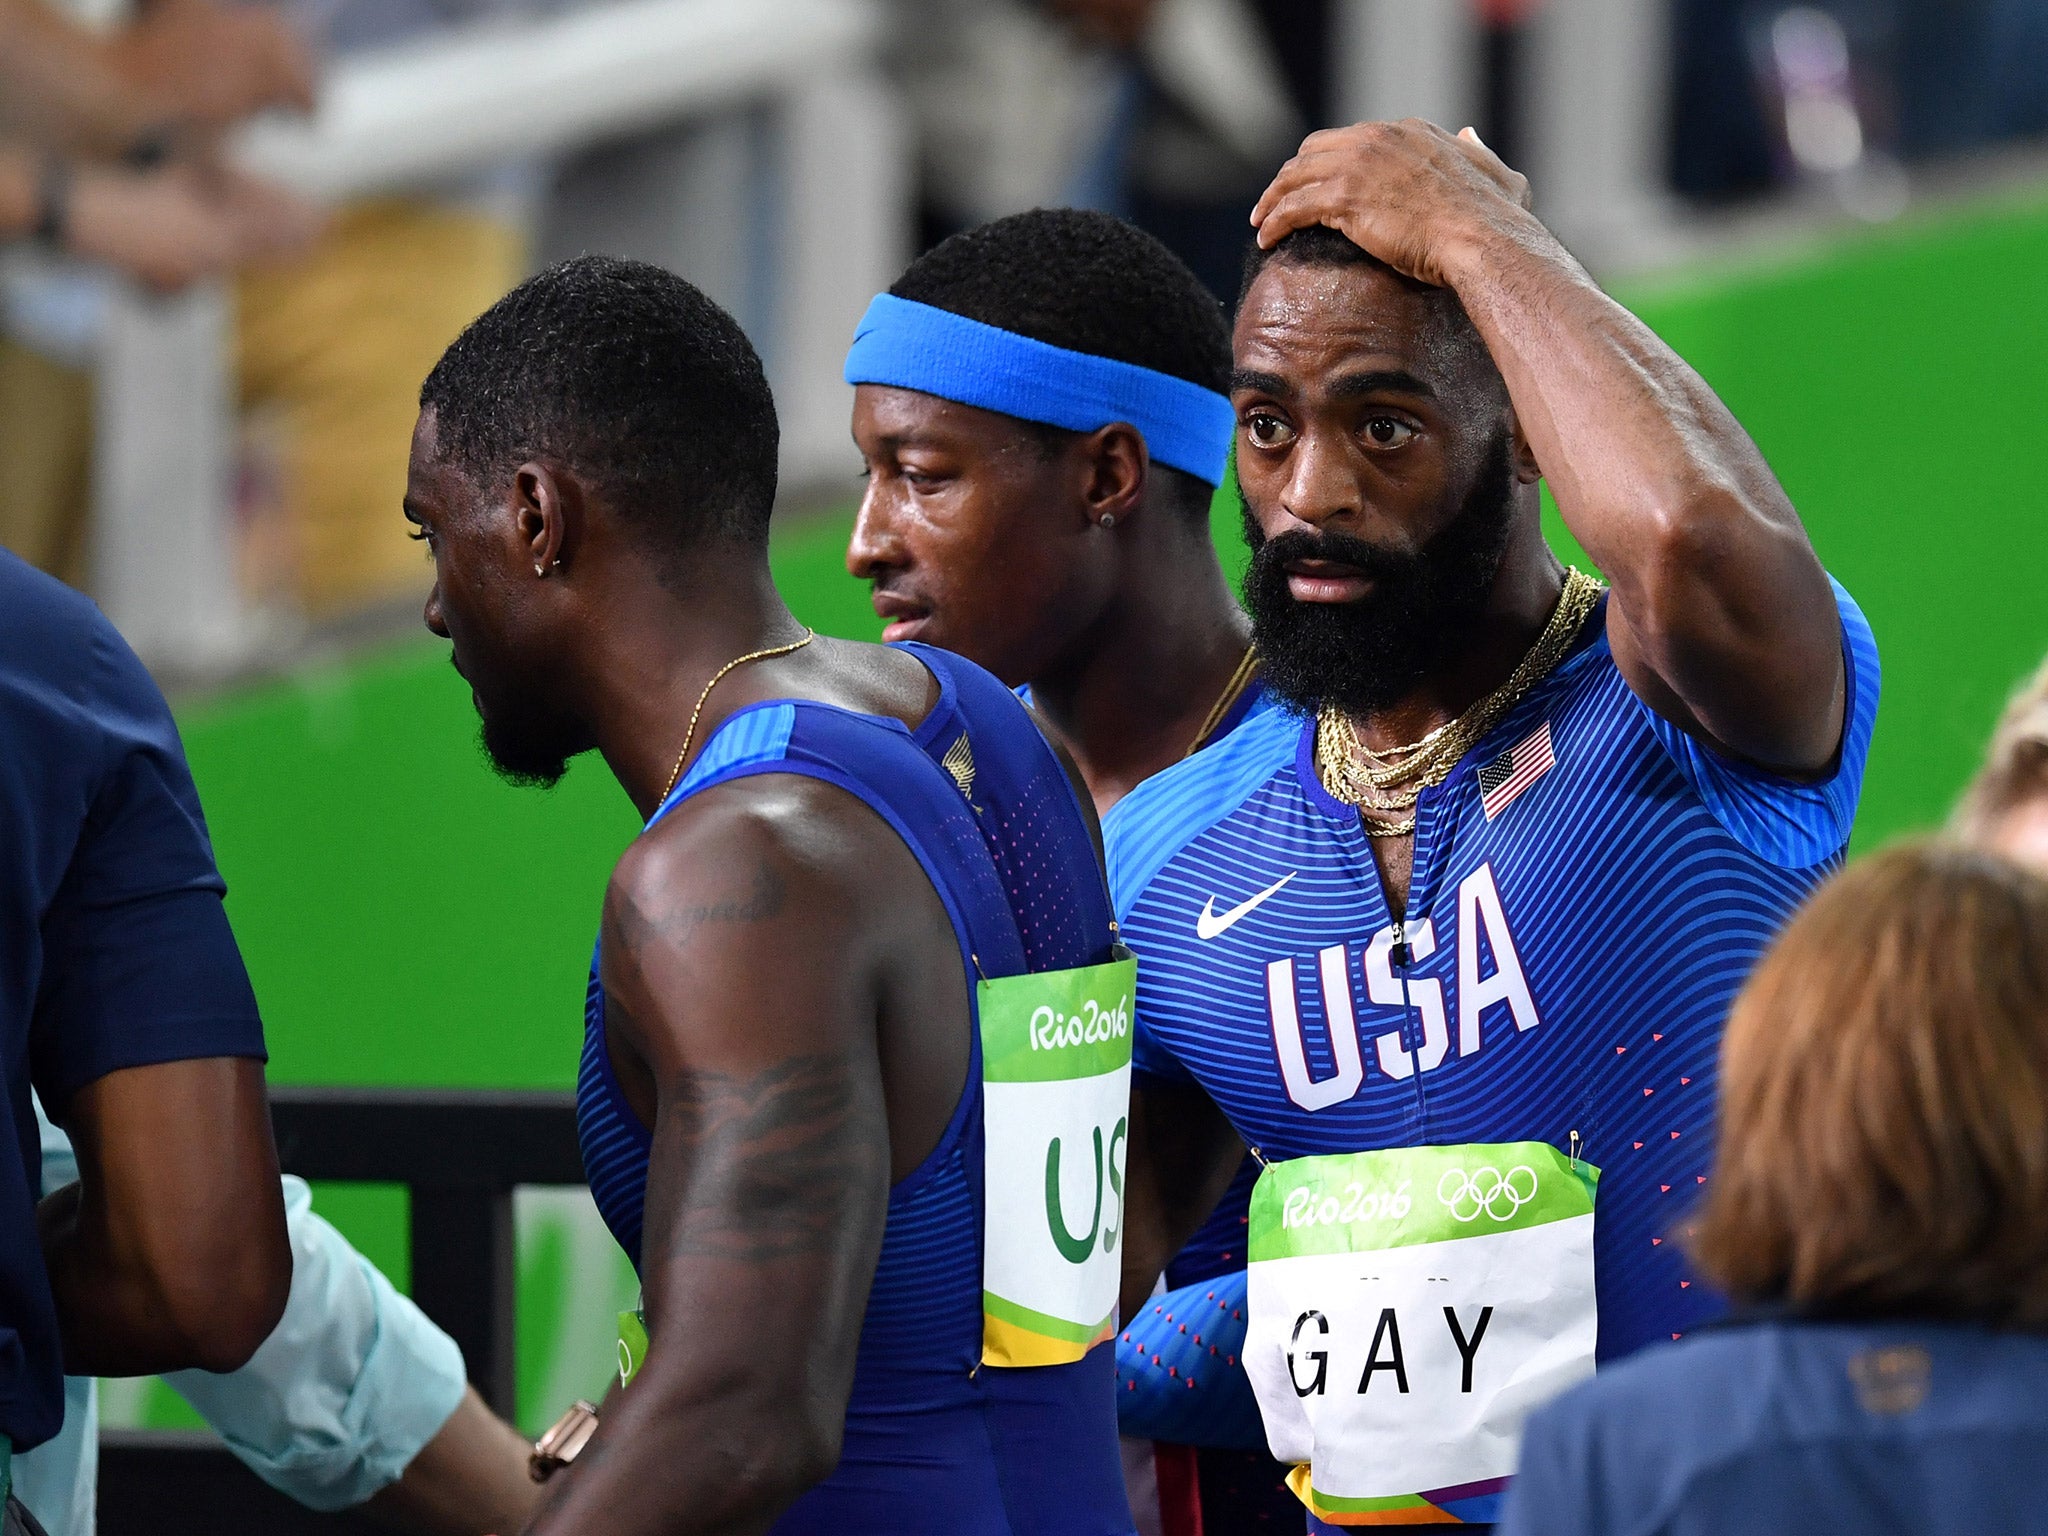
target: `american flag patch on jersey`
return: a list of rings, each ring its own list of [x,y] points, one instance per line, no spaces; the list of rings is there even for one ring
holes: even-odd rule
[[[1498,817],[1512,801],[1556,764],[1548,720],[1520,742],[1480,768],[1477,775],[1485,815],[1488,822]]]

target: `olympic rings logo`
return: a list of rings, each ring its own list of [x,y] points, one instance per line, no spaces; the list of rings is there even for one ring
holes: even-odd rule
[[[1499,1224],[1512,1219],[1537,1192],[1538,1182],[1536,1172],[1526,1165],[1517,1165],[1503,1174],[1495,1168],[1483,1167],[1473,1170],[1452,1167],[1440,1177],[1437,1195],[1455,1222],[1468,1223],[1476,1220],[1482,1212]]]

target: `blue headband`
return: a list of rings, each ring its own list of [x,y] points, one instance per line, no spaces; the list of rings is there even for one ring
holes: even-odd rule
[[[1129,423],[1143,435],[1151,458],[1216,486],[1223,480],[1236,417],[1227,397],[1185,380],[1144,367],[1058,347],[928,305],[882,293],[872,301],[859,325],[844,368],[845,381],[911,389],[1017,418],[1086,433],[1115,422]]]

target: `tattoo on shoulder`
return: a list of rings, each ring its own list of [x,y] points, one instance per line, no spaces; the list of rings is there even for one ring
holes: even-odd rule
[[[701,925],[713,923],[755,923],[781,915],[788,894],[783,876],[764,861],[756,864],[749,890],[706,903],[655,898],[652,902],[613,890],[607,894],[607,915],[623,943],[631,949],[656,940],[677,946],[687,941]]]
[[[852,1063],[842,1053],[817,1053],[791,1057],[751,1076],[711,1071],[687,1071],[665,1085],[654,1159],[683,1180],[683,1199],[664,1216],[671,1229],[665,1249],[672,1255],[763,1261],[827,1251],[844,1242],[846,1217],[877,1196],[886,1201],[888,1141],[880,1107],[862,1088]]]

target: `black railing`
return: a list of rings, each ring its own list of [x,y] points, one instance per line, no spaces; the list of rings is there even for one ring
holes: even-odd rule
[[[575,1135],[573,1097],[567,1094],[395,1089],[272,1088],[273,1123],[283,1170],[313,1180],[405,1185],[410,1193],[411,1294],[420,1307],[461,1346],[472,1382],[486,1402],[509,1420],[515,1412],[515,1266],[511,1193],[517,1185],[577,1185],[585,1181]],[[381,1529],[356,1515],[316,1516],[267,1488],[205,1433],[108,1431],[102,1438],[99,1527],[104,1536],[291,1536]]]

